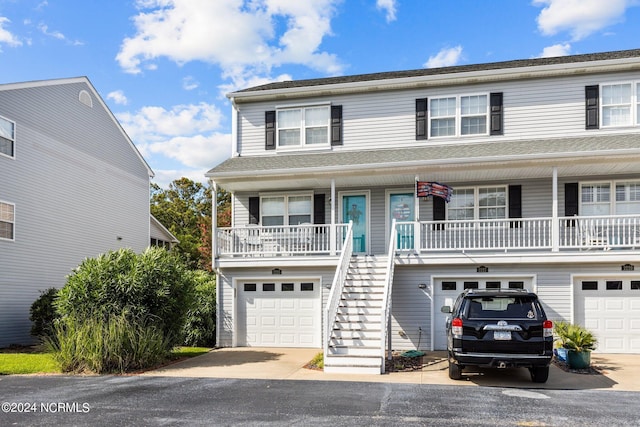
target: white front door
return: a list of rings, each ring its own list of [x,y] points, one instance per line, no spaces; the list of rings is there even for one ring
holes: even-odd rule
[[[304,347],[317,348],[321,347],[321,310],[320,287],[319,281],[315,280],[285,280],[269,281],[246,280],[238,283],[237,346],[260,347]]]
[[[634,278],[629,276],[611,277],[580,277],[574,279],[575,293],[575,323],[583,325],[594,333],[598,341],[596,351],[606,353],[640,353],[640,275]]]

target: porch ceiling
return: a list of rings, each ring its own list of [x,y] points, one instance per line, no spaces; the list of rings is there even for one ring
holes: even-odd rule
[[[437,181],[450,184],[548,178],[552,177],[552,168],[557,167],[559,177],[580,177],[587,176],[594,179],[614,175],[632,175],[640,173],[640,134],[630,134],[548,140],[510,141],[476,144],[458,144],[386,150],[328,152],[324,153],[232,158],[207,173],[220,187],[232,192],[251,191],[269,191],[318,188],[329,188],[333,178],[338,188],[412,186],[417,176],[421,180]]]

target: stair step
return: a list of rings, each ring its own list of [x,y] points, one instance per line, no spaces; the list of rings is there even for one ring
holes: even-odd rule
[[[360,308],[378,308],[382,307],[382,298],[370,299],[348,299],[342,298],[339,303],[339,307]]]
[[[344,345],[338,345],[330,344],[328,348],[329,355],[334,355],[341,354],[339,355],[360,356],[376,356],[380,357],[381,347],[370,347],[363,346],[355,347],[351,347]]]
[[[371,316],[376,316],[381,317],[382,308],[380,306],[376,307],[349,307],[339,306],[337,312],[338,316],[354,316],[358,315]]]
[[[366,323],[372,322],[380,324],[381,320],[381,313],[373,314],[351,314],[353,313],[346,314],[342,313],[338,313],[335,321],[340,323],[345,322],[352,322],[357,323],[368,322]]]
[[[347,339],[352,340],[376,340],[376,344],[380,341],[381,337],[381,329],[371,330],[347,330],[343,329],[337,330],[334,329],[332,332],[332,339],[343,340]]]

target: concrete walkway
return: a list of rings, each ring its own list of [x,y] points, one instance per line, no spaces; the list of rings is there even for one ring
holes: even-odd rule
[[[606,354],[592,354],[592,365],[598,367],[603,374],[595,375],[569,373],[552,364],[548,382],[539,384],[531,382],[528,369],[508,369],[504,370],[490,369],[463,372],[463,380],[455,381],[448,378],[447,363],[443,352],[429,352],[425,358],[425,364],[421,371],[405,372],[394,372],[383,375],[360,375],[326,374],[320,371],[303,368],[321,349],[275,348],[250,348],[244,347],[215,349],[206,354],[172,364],[153,371],[146,372],[140,375],[156,376],[219,378],[272,379],[342,381],[404,383],[470,386],[490,386],[547,389],[604,389],[634,391],[640,391],[640,355]]]

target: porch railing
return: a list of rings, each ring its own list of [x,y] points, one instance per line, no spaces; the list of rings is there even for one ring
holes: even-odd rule
[[[343,248],[347,224],[325,225],[301,224],[294,226],[267,226],[249,225],[241,227],[223,227],[217,229],[217,240],[218,248],[217,255],[222,256],[264,256],[287,255],[307,255],[340,253]],[[334,248],[332,246],[331,232],[335,233]]]
[[[324,337],[323,344],[324,360],[327,360],[328,350],[334,323],[337,315],[338,306],[341,298],[352,254],[353,245],[352,230],[352,223],[350,220],[345,233],[344,246],[340,256],[329,294],[324,315]]]
[[[554,246],[561,250],[577,249],[581,250],[598,249],[640,249],[640,215],[580,216],[558,218],[558,236],[553,235],[553,218],[530,218],[497,220],[449,221],[399,222],[396,227],[398,233],[396,250],[417,250],[422,252],[488,250],[508,251],[513,250],[551,250]],[[418,226],[419,234],[412,232]]]
[[[390,359],[392,356],[390,325],[391,325],[390,318],[392,305],[392,297],[391,299],[395,261],[395,255],[394,244],[397,239],[397,234],[396,221],[392,219],[391,235],[389,240],[389,244],[385,282],[382,304],[381,321],[381,354],[382,362],[381,373],[385,373],[385,353]]]

